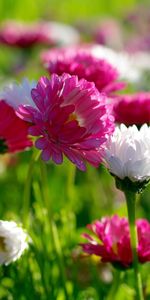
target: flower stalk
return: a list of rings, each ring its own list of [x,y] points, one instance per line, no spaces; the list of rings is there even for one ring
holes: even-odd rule
[[[138,245],[137,233],[135,221],[135,207],[136,197],[136,193],[133,192],[128,190],[129,191],[125,190],[127,191],[124,191],[126,199],[128,216],[130,232],[131,246],[133,258],[133,264],[135,279],[136,295],[136,299],[139,300],[144,300],[142,285],[141,275],[140,273],[138,259],[137,251]]]
[[[47,170],[46,165],[41,159],[40,163],[41,171],[42,189],[44,203],[48,213],[49,222],[52,240],[54,250],[56,254],[58,263],[59,265],[59,269],[62,281],[63,290],[64,290],[65,299],[68,300],[69,300],[69,297],[66,285],[66,275],[63,257],[62,252],[61,245],[57,229],[56,225],[53,220],[53,216],[51,207],[49,201],[49,192],[47,178]]]
[[[23,196],[23,208],[22,212],[23,224],[26,229],[28,228],[29,224],[29,215],[30,201],[31,187],[33,171],[35,162],[36,161],[38,160],[40,153],[40,151],[34,151],[31,158],[29,165],[25,182]]]
[[[114,299],[118,289],[120,282],[122,279],[124,275],[124,273],[119,270],[115,270],[114,275],[113,284],[106,298],[106,300],[110,300]]]

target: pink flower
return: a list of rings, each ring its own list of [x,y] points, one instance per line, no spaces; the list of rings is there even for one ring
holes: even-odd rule
[[[137,125],[141,125],[145,123],[149,123],[150,121],[150,92],[140,92],[140,93],[128,95],[123,95],[119,96],[115,103],[113,108],[115,120],[118,123],[123,123],[127,125],[131,125],[135,124]]]
[[[117,266],[128,268],[132,265],[132,254],[130,242],[130,238],[128,220],[125,218],[121,218],[116,215],[110,217],[106,217],[87,226],[87,227],[92,233],[92,235],[86,234],[82,235],[88,240],[88,243],[81,244],[83,251],[91,255],[94,254],[101,257],[102,262],[110,262]],[[136,222],[138,238],[138,257],[140,262],[142,263],[150,261],[150,223],[146,220],[142,219],[138,219]]]
[[[21,151],[27,149],[25,148],[33,146],[31,141],[28,137],[28,127],[27,123],[17,117],[12,107],[11,107],[6,103],[2,100],[0,102],[1,119],[0,117],[0,153]]]
[[[144,34],[136,36],[132,36],[128,41],[126,44],[126,51],[130,52],[128,53],[141,52],[149,52],[150,50],[150,39],[149,32],[146,36],[146,33],[144,36]]]
[[[104,45],[106,45],[111,48],[121,48],[121,47],[123,43],[122,38],[122,34],[121,25],[116,19],[110,18],[104,18],[106,19],[101,19],[95,27],[94,34],[95,42]]]
[[[42,23],[40,24],[35,23],[31,24],[21,23],[13,21],[6,21],[0,29],[0,43],[6,44],[10,46],[16,46],[21,48],[25,48],[30,47],[36,44],[44,43],[48,43],[48,41],[50,42],[43,29]]]
[[[56,48],[43,53],[42,58],[43,62],[50,74],[55,73],[61,75],[64,73],[68,73],[72,75],[77,75],[79,79],[83,78],[90,82],[94,82],[96,87],[100,92],[104,92],[108,94],[121,89],[124,87],[124,83],[117,81],[119,76],[117,70],[109,63],[106,60],[94,57],[91,52],[91,47],[85,47],[81,48],[77,47],[63,48]]]
[[[0,43],[6,44],[10,46],[16,46],[22,48],[31,47],[38,44],[44,44],[53,45],[64,44],[62,45],[74,44],[78,43],[80,39],[78,32],[73,28],[70,26],[66,25],[62,23],[52,22],[27,23],[24,23],[12,21],[8,21],[4,23],[0,29]]]
[[[57,164],[61,164],[63,160],[63,154],[67,156],[80,170],[85,170],[85,166],[84,159],[96,167],[99,165],[102,155],[101,145],[105,142],[107,137],[114,130],[113,119],[109,111],[109,106],[105,104],[105,97],[99,93],[94,84],[82,79],[83,80],[78,80],[77,76],[72,76],[68,74],[64,74],[60,76],[53,74],[50,80],[43,76],[39,81],[36,88],[32,89],[31,93],[33,101],[33,105],[25,104],[19,106],[17,114],[25,120],[32,123],[32,125],[29,129],[29,133],[34,136],[37,136],[38,138],[35,144],[37,148],[42,150],[42,159],[47,161],[51,158]]]

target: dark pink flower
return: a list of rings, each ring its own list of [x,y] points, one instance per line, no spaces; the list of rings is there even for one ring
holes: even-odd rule
[[[28,127],[27,123],[17,117],[12,107],[11,107],[2,100],[0,102],[1,119],[0,117],[0,153],[13,152],[25,150],[27,147],[31,147],[32,146],[32,142],[31,141],[28,137]]]
[[[125,218],[121,218],[116,215],[110,217],[106,217],[87,226],[87,228],[92,232],[92,236],[86,233],[83,235],[88,241],[89,243],[81,244],[83,251],[90,255],[94,254],[100,257],[103,262],[110,262],[116,265],[127,268],[132,265],[132,254],[130,242],[130,238],[128,220]],[[138,257],[140,262],[142,263],[150,261],[150,223],[146,220],[140,219],[136,221],[138,240]]]
[[[60,48],[56,48],[43,53],[42,58],[43,62],[50,74],[55,73],[61,75],[64,73],[68,73],[72,75],[77,75],[79,79],[83,78],[90,82],[94,82],[96,87],[100,92],[104,92],[108,94],[121,89],[124,87],[124,83],[117,81],[119,76],[117,70],[109,63],[106,60],[94,57],[91,52],[90,47],[81,47]]]
[[[114,104],[113,109],[115,120],[118,123],[123,123],[126,125],[131,125],[135,124],[137,125],[141,125],[145,123],[149,123],[150,121],[150,92],[140,92],[136,94],[126,95],[121,95],[117,98],[115,103]]]
[[[0,29],[0,43],[3,43],[12,46],[16,46],[21,48],[25,48],[30,47],[36,44],[42,43],[46,43],[48,42],[48,38],[45,34],[42,24],[35,24],[37,23],[29,24],[21,23],[13,21],[9,21],[5,23],[4,23],[2,27]]]
[[[110,114],[109,107],[105,102],[105,97],[99,93],[94,84],[82,79],[83,80],[78,80],[77,76],[72,76],[68,74],[64,74],[60,76],[53,74],[50,80],[43,76],[39,81],[36,88],[32,89],[31,94],[33,100],[29,100],[34,104],[25,104],[19,106],[17,114],[25,120],[32,123],[32,125],[29,129],[29,133],[34,136],[37,136],[38,138],[35,144],[37,148],[42,150],[42,156],[43,160],[47,161],[51,158],[57,164],[61,164],[63,160],[63,154],[67,156],[80,170],[85,170],[85,166],[84,161],[87,161],[96,167],[99,165],[102,155],[101,145],[105,142],[107,137],[114,130],[113,119]]]
[[[0,31],[0,43],[6,44],[10,46],[16,46],[22,48],[32,47],[33,46],[39,44],[44,44],[53,45],[64,44],[62,45],[69,44],[75,44],[79,42],[79,35],[78,33],[75,29],[70,26],[66,25],[62,23],[52,22],[27,23],[23,23],[14,21],[7,21],[1,26]]]

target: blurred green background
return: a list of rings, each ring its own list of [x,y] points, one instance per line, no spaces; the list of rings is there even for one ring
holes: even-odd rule
[[[111,15],[116,16],[120,18],[128,9],[131,10],[137,3],[142,4],[149,4],[149,0],[140,1],[136,0],[128,0],[124,1],[116,0],[109,0],[105,1],[99,0],[86,0],[82,1],[76,0],[43,0],[45,1],[39,0],[34,1],[26,0],[22,1],[16,0],[1,0],[0,5],[0,16],[1,20],[5,19],[12,18],[19,20],[25,20],[29,21],[33,20],[42,19],[54,20],[65,21],[71,23],[77,20],[86,18],[87,17],[89,18],[95,16],[107,15]]]

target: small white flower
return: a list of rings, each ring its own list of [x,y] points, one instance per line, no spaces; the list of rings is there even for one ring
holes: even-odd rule
[[[22,254],[24,250],[28,248],[28,244],[27,241],[29,238],[22,228],[18,226],[15,222],[11,221],[4,221],[0,220],[0,265],[4,264],[7,265],[12,262],[17,260]]]
[[[108,140],[105,146],[104,162],[111,173],[115,175],[121,179],[128,177],[132,182],[138,181],[142,182],[142,181],[150,179],[150,128],[145,123],[139,131],[135,125],[127,128],[123,123],[121,126],[116,128],[112,136]]]
[[[45,28],[47,28],[47,35],[49,31],[49,36],[52,41],[55,41],[57,44],[62,45],[74,45],[79,43],[80,41],[80,36],[77,30],[71,26],[67,25],[63,23],[53,22],[49,22],[45,23]]]
[[[9,105],[15,109],[16,109],[20,106],[18,105],[30,105],[34,107],[35,107],[35,105],[32,99],[31,94],[31,90],[36,86],[36,82],[35,81],[31,81],[31,83],[28,79],[24,78],[21,84],[13,83],[11,83],[5,86],[2,92],[0,92],[0,99],[2,99],[6,101]]]

